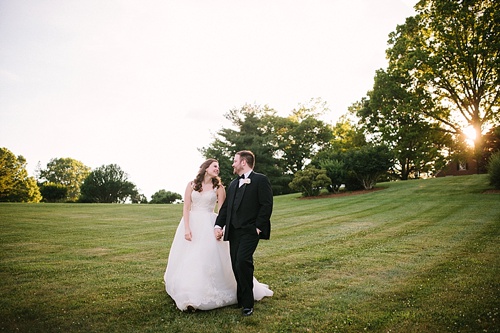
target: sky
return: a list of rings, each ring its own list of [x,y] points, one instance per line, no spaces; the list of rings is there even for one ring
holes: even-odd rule
[[[53,158],[73,158],[94,169],[103,165],[116,164],[128,174],[128,179],[150,200],[152,194],[162,189],[183,195],[187,183],[194,178],[204,158],[198,149],[209,146],[218,130],[232,126],[223,115],[246,104],[271,107],[283,116],[319,97],[329,109],[323,120],[332,124],[372,88],[375,70],[388,67],[385,52],[389,34],[408,17],[414,15],[414,0],[105,0],[0,0],[0,146],[26,158],[28,172],[33,177],[38,164],[43,170]]]

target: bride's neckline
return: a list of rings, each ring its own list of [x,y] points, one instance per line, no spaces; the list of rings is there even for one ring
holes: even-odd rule
[[[202,196],[209,195],[211,193],[215,194],[215,191],[201,191],[203,192],[194,191],[198,193],[198,195]]]
[[[214,188],[212,183],[211,181],[208,183],[201,182],[203,183],[201,183],[202,187],[202,191],[201,193],[205,192],[205,191],[209,192],[213,190],[214,190]]]

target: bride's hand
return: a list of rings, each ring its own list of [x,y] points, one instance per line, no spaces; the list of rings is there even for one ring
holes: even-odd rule
[[[217,240],[220,241],[223,235],[223,231],[222,233],[221,229],[216,228],[215,230],[214,228],[214,233]]]
[[[192,239],[192,234],[190,229],[186,229],[185,232],[185,239],[189,241],[193,240]]]

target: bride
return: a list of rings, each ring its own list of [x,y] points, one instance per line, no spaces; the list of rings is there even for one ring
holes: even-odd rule
[[[181,310],[207,310],[232,305],[237,303],[236,291],[237,287],[231,265],[228,242],[218,241],[214,236],[213,229],[216,216],[214,209],[218,211],[225,199],[225,190],[219,177],[219,165],[216,159],[208,159],[201,166],[195,179],[187,184],[184,199],[183,216],[176,231],[170,250],[167,267],[164,276],[166,291],[175,302],[177,307]],[[259,283],[254,277],[254,299],[259,300],[266,296],[272,296],[273,292],[265,284]]]

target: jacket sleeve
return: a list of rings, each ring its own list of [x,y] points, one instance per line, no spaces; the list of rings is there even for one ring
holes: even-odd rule
[[[258,189],[259,211],[257,217],[256,223],[256,227],[261,230],[263,234],[263,238],[269,238],[270,230],[270,219],[272,214],[273,206],[273,197],[272,188],[269,180],[266,175],[262,175],[260,180]]]

